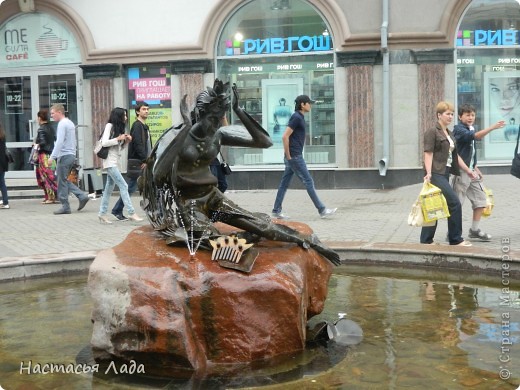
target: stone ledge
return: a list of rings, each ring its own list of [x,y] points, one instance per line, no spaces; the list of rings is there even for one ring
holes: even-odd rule
[[[464,270],[474,272],[484,272],[500,276],[505,272],[509,273],[508,277],[520,279],[520,252],[511,250],[502,252],[504,247],[499,247],[495,250],[476,246],[468,247],[460,247],[438,244],[433,245],[398,243],[373,243],[362,241],[355,241],[351,242],[328,242],[327,244],[339,253],[343,264],[358,263],[377,263],[383,265],[392,265],[407,266],[416,265],[424,267],[430,267],[447,270]]]
[[[8,257],[0,258],[0,281],[23,279],[34,277],[48,276],[69,273],[87,272],[89,267],[96,255],[98,251],[84,251],[64,254],[44,254],[35,256],[19,257]]]
[[[385,265],[411,265],[432,266],[431,261],[422,260],[418,261],[417,256],[431,258],[446,255],[446,262],[442,268],[438,263],[435,268],[452,269],[460,269],[460,259],[464,258],[471,259],[472,270],[497,275],[502,272],[502,257],[500,246],[496,251],[476,246],[461,248],[445,245],[438,245],[426,246],[421,244],[399,243],[373,243],[365,241],[324,241],[324,243],[338,252],[344,264],[356,263],[360,264],[367,263]],[[49,276],[61,273],[73,266],[74,270],[78,272],[87,272],[98,251],[86,251],[61,254],[45,254],[36,256],[20,257],[8,257],[0,258],[0,281],[28,278],[32,276]],[[507,254],[511,257],[510,263],[511,276],[520,280],[520,251],[512,251]],[[45,269],[37,270],[40,264],[47,264]],[[36,270],[27,273],[27,267]],[[69,263],[66,267],[61,263]]]

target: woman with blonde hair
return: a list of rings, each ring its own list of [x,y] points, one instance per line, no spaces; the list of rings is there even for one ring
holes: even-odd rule
[[[441,189],[442,193],[446,199],[450,215],[448,219],[448,238],[450,245],[471,246],[471,244],[463,239],[462,234],[462,207],[459,198],[449,183],[449,177],[450,173],[460,176],[460,169],[464,170],[469,177],[473,178],[474,173],[464,162],[457,152],[454,138],[448,127],[452,122],[454,114],[454,108],[452,104],[441,100],[436,106],[437,125],[426,130],[424,134],[424,165],[425,173],[424,180],[431,183]],[[421,231],[420,242],[424,244],[432,244],[436,230],[437,221],[434,226],[423,226]]]

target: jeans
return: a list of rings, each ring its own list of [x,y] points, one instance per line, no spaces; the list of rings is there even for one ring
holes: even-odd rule
[[[455,245],[465,240],[462,237],[462,207],[458,196],[449,183],[449,171],[447,170],[446,174],[442,175],[443,174],[432,173],[431,183],[441,189],[442,193],[446,199],[450,215],[451,216],[447,219],[448,227],[448,238],[450,245]],[[432,243],[436,231],[437,221],[434,226],[422,227],[420,238],[420,242],[424,244],[428,244]]]
[[[123,214],[124,202],[121,195],[111,211],[113,215],[121,215]],[[138,176],[134,178],[128,178],[127,182],[128,188],[128,194],[130,195],[136,191],[137,187]]]
[[[3,205],[7,205],[9,204],[8,197],[7,189],[5,179],[5,172],[1,171],[3,172],[0,172],[0,192],[2,193],[2,197]]]
[[[284,156],[285,170],[279,186],[272,212],[275,213],[280,213],[282,210],[282,205],[286,192],[295,173],[304,185],[314,205],[320,213],[326,209],[326,206],[322,203],[317,194],[315,189],[313,180],[307,168],[307,166],[303,156],[298,156],[287,160]]]
[[[70,170],[74,163],[75,159],[75,155],[66,155],[59,157],[57,162],[56,173],[58,184],[57,192],[58,198],[64,210],[70,210],[69,197],[69,193],[71,192],[80,200],[86,199],[88,195],[81,190],[74,184],[67,180]]]
[[[210,165],[210,169],[213,175],[217,178],[218,182],[217,188],[223,193],[227,190],[228,187],[226,175],[224,173],[219,162],[219,165]]]
[[[128,186],[122,175],[117,167],[108,167],[107,170],[107,179],[100,206],[99,216],[106,215],[108,208],[110,198],[116,184],[118,186],[123,202],[127,209],[129,216],[135,213],[134,207],[132,205],[128,190]]]

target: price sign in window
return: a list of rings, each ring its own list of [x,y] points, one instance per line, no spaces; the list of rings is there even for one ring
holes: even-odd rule
[[[62,104],[64,107],[66,112],[68,112],[68,100],[67,85],[67,81],[53,81],[48,83],[49,85],[49,107],[55,104]]]
[[[22,84],[4,84],[5,108],[5,114],[20,114],[23,110],[23,88]]]

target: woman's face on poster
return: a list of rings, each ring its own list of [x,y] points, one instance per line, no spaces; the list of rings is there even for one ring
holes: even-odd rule
[[[490,79],[489,90],[492,107],[497,110],[501,117],[506,117],[510,116],[520,103],[519,96],[520,78],[510,78],[504,77],[502,78],[494,78]]]

